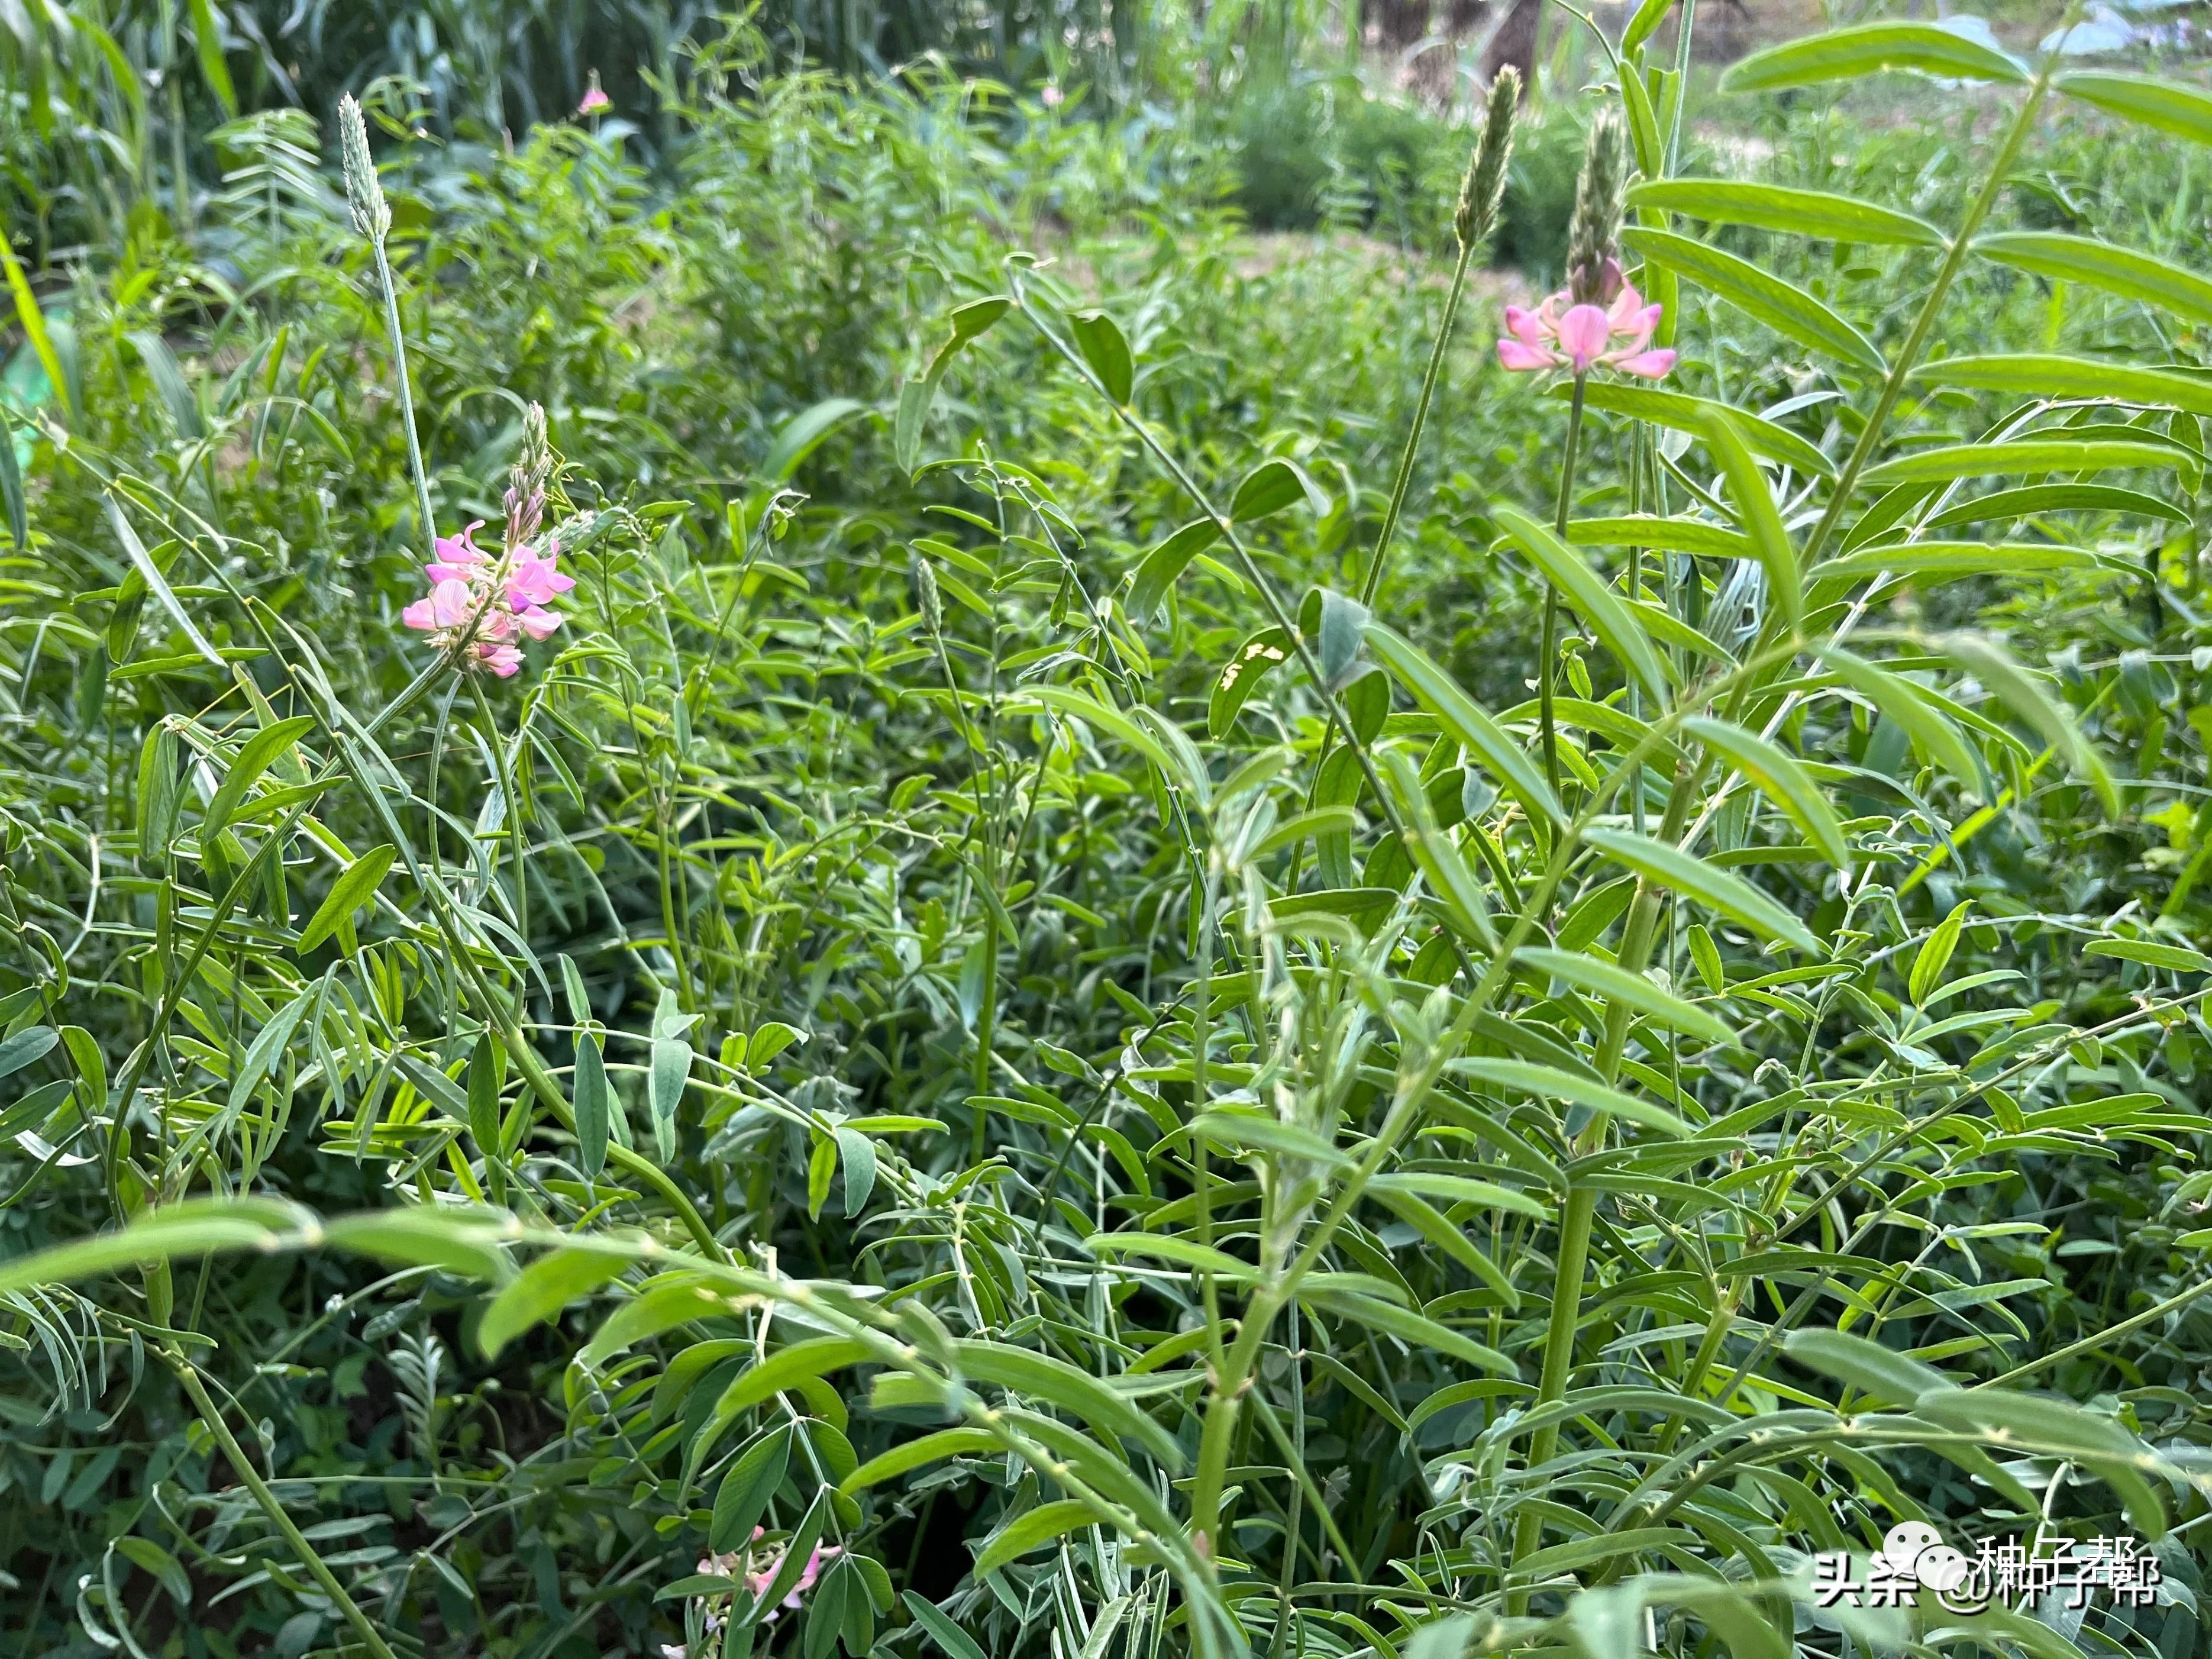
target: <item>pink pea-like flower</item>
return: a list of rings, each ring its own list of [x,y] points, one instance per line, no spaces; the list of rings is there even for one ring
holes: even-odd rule
[[[520,550],[514,561],[505,589],[509,605],[519,612],[531,606],[545,606],[575,586],[574,579],[558,571],[552,562],[558,550],[550,547],[544,556],[526,547]]]
[[[1571,294],[1564,290],[1547,297],[1534,311],[1508,306],[1504,315],[1508,334],[1497,341],[1499,362],[1508,371],[1526,372],[1565,368],[1579,377],[1599,367],[1653,380],[1671,373],[1678,355],[1671,349],[1650,349],[1650,338],[1663,313],[1661,305],[1645,305],[1635,288],[1623,281],[1607,306],[1572,302]]]
[[[483,526],[483,520],[472,521],[456,536],[434,538],[434,561],[423,568],[433,583],[451,580],[471,580],[470,573],[486,561],[486,555],[473,545],[473,531]]]
[[[598,113],[611,107],[611,98],[599,86],[595,76],[578,106],[578,114],[586,116]]]
[[[562,618],[550,603],[574,587],[574,580],[556,568],[557,544],[548,540],[542,552],[526,544],[514,544],[495,558],[475,546],[471,537],[480,520],[454,536],[434,539],[435,559],[423,568],[433,585],[428,594],[404,608],[401,618],[406,628],[424,633],[460,667],[510,678],[523,665],[518,638],[544,641],[559,628]]]

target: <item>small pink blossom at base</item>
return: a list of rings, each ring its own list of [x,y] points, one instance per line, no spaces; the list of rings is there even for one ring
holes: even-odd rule
[[[1064,100],[1065,95],[1061,88],[1055,85],[1048,84],[1040,92],[1041,101],[1048,108],[1058,107]]]
[[[1550,295],[1535,310],[1508,306],[1504,319],[1507,333],[1496,343],[1500,366],[1513,373],[1565,368],[1580,376],[1600,366],[1639,378],[1658,380],[1672,371],[1677,354],[1670,349],[1651,349],[1649,343],[1664,312],[1659,304],[1646,305],[1633,287],[1623,282],[1608,306],[1571,302],[1567,290]]]
[[[579,115],[592,115],[611,107],[612,100],[594,81],[580,102],[577,112]]]

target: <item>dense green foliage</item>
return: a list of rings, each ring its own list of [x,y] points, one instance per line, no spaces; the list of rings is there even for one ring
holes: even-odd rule
[[[1257,241],[1241,228],[1237,122],[1116,117],[933,71],[866,85],[770,67],[745,31],[691,63],[648,157],[623,124],[550,121],[500,147],[374,103],[390,231],[296,114],[246,115],[216,132],[187,212],[116,211],[66,284],[19,271],[0,521],[0,1642],[37,1654],[848,1655],[1627,1654],[2197,1653],[2212,1437],[2201,1101],[2211,1067],[2212,645],[2195,544],[2209,426],[2202,95],[2134,126],[2134,82],[2047,83],[1925,31],[1885,50],[1980,83],[1892,126],[1838,45],[1753,61],[1715,112],[1768,146],[1754,176],[1675,111],[1673,71],[1630,48],[1631,263],[1682,359],[1660,389],[1594,376],[1587,407],[1496,365],[1494,303],[1449,257],[1467,132],[1384,112],[1358,116],[1392,190],[1313,210],[1389,235]],[[1808,1552],[1869,1549],[1923,1515],[1958,1541],[2137,1534],[2166,1573],[2154,1607],[1826,1610],[1810,1598]],[[575,588],[514,679],[459,671],[404,624],[432,535],[507,524],[530,491],[536,404],[559,460],[544,513]],[[1594,61],[1586,107],[1553,97],[1523,125],[1502,233],[1532,269],[1562,263],[1580,131],[1622,86]],[[837,1549],[781,1613],[812,1540]]]

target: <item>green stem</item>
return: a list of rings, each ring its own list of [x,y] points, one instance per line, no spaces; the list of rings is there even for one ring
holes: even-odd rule
[[[987,1151],[988,1115],[980,1098],[989,1092],[998,987],[999,935],[995,912],[986,905],[982,919],[982,981],[977,1018],[975,1054],[974,1057],[973,1092],[978,1098],[974,1111],[970,1158],[980,1160]],[[986,878],[979,867],[976,879]]]
[[[403,422],[407,441],[426,555],[434,552],[435,523],[412,400],[404,337],[395,284],[383,237],[371,239],[385,308],[387,330],[392,347]]]
[[[1596,1188],[1570,1178],[1556,1262],[1550,1315],[1535,1409],[1563,1399],[1571,1376],[1573,1355],[1598,1193]],[[1639,975],[1649,961],[1663,902],[1663,890],[1644,878],[1639,882],[1617,957],[1620,966]],[[1609,1005],[1596,1058],[1600,1075],[1608,1083],[1616,1076],[1632,1012],[1626,1004],[1616,1000]],[[1687,761],[1677,773],[1658,839],[1670,844],[1682,835],[1697,778]],[[1526,1559],[1541,1545],[1541,1513],[1525,1504],[1516,1521],[1514,1559]],[[1533,1477],[1558,1448],[1559,1424],[1541,1425],[1531,1437],[1526,1466]],[[1600,1149],[1605,1121],[1600,1117],[1577,1136],[1574,1152],[1583,1157]],[[1515,1613],[1525,1610],[1526,1590],[1516,1590],[1510,1604]]]
[[[1436,388],[1438,384],[1475,250],[1482,238],[1478,236],[1462,245],[1443,316],[1426,367],[1410,431],[1401,453],[1389,505],[1358,594],[1361,605],[1371,608],[1378,592],[1387,560],[1401,514]]]
[[[301,1565],[331,1599],[374,1659],[397,1659],[390,1645],[295,1523],[231,1432],[193,1367],[180,1352],[167,1346],[159,1351],[193,1402],[195,1410],[259,1507],[291,1547]]]
[[[1388,506],[1358,596],[1362,606],[1372,611],[1409,489],[1411,478],[1475,251],[1486,238],[1477,234],[1462,244],[1445,307],[1425,370],[1412,425],[1401,452]],[[1315,786],[1334,747],[1338,727],[1332,714],[1315,764]],[[1292,887],[1299,854],[1294,853]]]
[[[1559,599],[1556,586],[1547,580],[1538,674],[1541,744],[1547,781],[1555,797],[1561,793],[1554,708],[1559,623]],[[1564,541],[1567,531],[1585,406],[1587,374],[1579,372],[1574,376],[1570,416],[1555,510],[1554,530]]]

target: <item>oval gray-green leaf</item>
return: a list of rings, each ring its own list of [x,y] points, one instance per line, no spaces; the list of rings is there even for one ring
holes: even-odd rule
[[[2140,367],[2054,354],[2007,354],[1939,359],[1914,368],[1911,378],[1938,386],[1997,392],[2027,398],[2101,400],[2142,407],[2167,407],[2202,415],[2212,415],[2212,380],[2172,369]]]
[[[2110,113],[2199,143],[2212,144],[2212,96],[2202,89],[2148,76],[2078,71],[2060,75],[2053,83],[2058,90]]]
[[[1643,228],[1629,228],[1622,235],[1629,249],[1701,286],[1787,337],[1879,375],[1887,370],[1886,362],[1867,337],[1824,304],[1778,277],[1733,254],[1674,234]]]
[[[1182,526],[1146,555],[1133,580],[1127,609],[1132,620],[1149,621],[1190,562],[1220,538],[1219,525],[1209,517]]]
[[[1133,389],[1133,358],[1124,335],[1109,313],[1097,309],[1078,313],[1072,319],[1072,327],[1084,358],[1115,405],[1127,405]]]
[[[1328,510],[1328,498],[1297,464],[1279,457],[1266,460],[1247,475],[1235,494],[1230,516],[1236,522],[1245,523],[1269,515],[1304,498],[1319,516]]]
[[[1897,457],[1867,469],[1859,481],[1865,488],[1883,488],[1895,483],[1944,482],[1962,477],[2127,470],[2173,470],[2185,457],[2180,452],[2152,443],[2122,441],[2081,441],[2039,437],[2003,442],[1951,445]]]
[[[1754,453],[1811,476],[1834,477],[1836,465],[1805,439],[1771,421],[1712,400],[1674,391],[1608,380],[1590,382],[1585,388],[1585,406],[1627,415],[1703,437],[1714,411],[1725,410],[1736,425],[1747,446]],[[1558,398],[1571,396],[1571,388],[1562,385],[1553,392]]]
[[[1585,832],[1584,840],[1593,848],[1649,879],[1741,922],[1760,934],[1816,955],[1821,951],[1819,942],[1801,921],[1777,901],[1736,875],[1698,859],[1670,844],[1627,830],[1593,829]]]
[[[1879,71],[1912,70],[1931,75],[2018,84],[2029,79],[2025,70],[2010,56],[1930,23],[1881,22],[1847,27],[1756,52],[1734,64],[1722,76],[1718,89],[1730,94],[1771,90],[1856,79]]]
[[[1672,179],[1642,182],[1632,189],[1627,201],[1631,209],[1652,208],[1716,222],[1730,223],[1838,241],[1896,246],[1943,246],[1947,240],[1936,227],[1912,216],[1838,194],[1755,182],[1705,179]]]
[[[1974,242],[1972,250],[1983,258],[2055,280],[2086,284],[2196,321],[2212,321],[2212,281],[2186,268],[2148,254],[2086,237],[2048,233],[2008,232],[1984,236]]]

